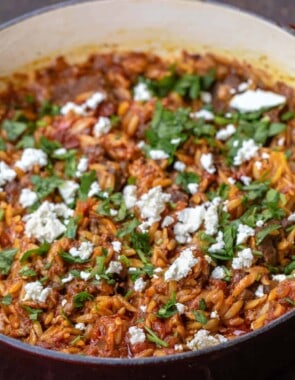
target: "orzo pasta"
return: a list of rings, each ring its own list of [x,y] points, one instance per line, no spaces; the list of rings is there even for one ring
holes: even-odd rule
[[[95,54],[82,64],[69,64],[61,57],[50,66],[27,75],[19,75],[0,96],[0,249],[0,297],[0,332],[33,345],[69,353],[106,357],[138,357],[167,355],[216,345],[260,328],[292,309],[295,304],[295,212],[294,144],[295,140],[294,90],[282,83],[269,86],[268,79],[246,65],[228,61],[209,55],[202,56],[185,53],[173,61],[150,54],[131,53]]]

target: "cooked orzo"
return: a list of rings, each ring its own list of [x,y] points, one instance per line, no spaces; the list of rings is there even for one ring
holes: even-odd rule
[[[295,307],[295,212],[294,144],[295,140],[294,91],[283,83],[272,84],[249,66],[228,61],[209,55],[201,56],[184,53],[177,59],[163,59],[155,55],[131,52],[93,55],[83,64],[69,64],[61,57],[50,66],[26,75],[18,75],[0,96],[0,219],[0,296],[0,332],[33,345],[69,353],[106,357],[132,357],[161,356],[213,346],[258,329]]]

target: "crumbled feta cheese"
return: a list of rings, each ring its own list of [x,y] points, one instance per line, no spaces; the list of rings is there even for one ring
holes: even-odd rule
[[[191,194],[193,195],[198,192],[199,186],[199,184],[195,183],[189,183],[187,186],[188,189]]]
[[[186,306],[184,304],[180,303],[176,303],[175,305],[177,310],[179,314],[184,314]]]
[[[221,129],[217,132],[216,137],[218,140],[225,141],[235,133],[236,129],[234,125],[232,124],[228,124],[225,128]]]
[[[211,264],[213,262],[212,258],[208,255],[204,255],[204,257],[208,264]]]
[[[143,329],[135,326],[133,326],[128,329],[130,343],[133,345],[135,344],[144,342],[146,339],[145,333]]]
[[[255,164],[256,167],[259,171],[262,167],[262,162],[258,161],[256,161]]]
[[[161,150],[150,150],[149,155],[151,159],[156,160],[160,160],[169,158],[169,156],[165,151]]]
[[[141,305],[139,308],[144,314],[147,310],[147,306],[146,305]]]
[[[38,165],[42,167],[46,166],[48,162],[46,153],[39,149],[29,148],[28,148],[23,151],[20,161],[19,159],[15,164],[15,166],[20,168],[21,169],[25,172],[29,171],[30,170],[35,166],[33,165]]]
[[[65,232],[66,228],[59,218],[65,219],[73,215],[73,210],[69,209],[63,204],[55,204],[45,201],[36,211],[28,215],[24,216],[23,220],[26,222],[25,230],[25,234],[29,237],[35,237],[41,242],[45,241],[51,243],[58,237]]]
[[[83,323],[77,323],[76,325],[75,323],[75,328],[79,330],[84,331],[86,329],[86,325]]]
[[[138,229],[141,231],[139,232],[146,233],[149,231],[150,223],[146,222],[141,223],[138,227]]]
[[[206,210],[204,215],[204,219],[205,233],[212,236],[216,233],[217,233],[218,225],[218,208],[221,201],[221,198],[217,197],[212,200],[212,201],[209,205],[209,206]]]
[[[64,181],[58,188],[59,191],[63,199],[66,204],[70,204],[74,202],[76,193],[79,188],[79,186],[76,182],[72,181],[68,180],[70,181]]]
[[[110,244],[112,244],[113,249],[115,252],[120,253],[122,248],[122,243],[119,241],[114,241]]]
[[[214,335],[210,335],[209,331],[205,330],[206,329],[202,329],[198,331],[194,335],[193,339],[188,342],[187,343],[188,348],[192,350],[198,350],[217,345],[221,343],[227,342],[227,339],[223,336],[219,334]]]
[[[232,185],[233,185],[237,182],[236,181],[234,178],[230,177],[228,177],[228,182]]]
[[[82,176],[83,173],[87,171],[88,165],[88,158],[86,157],[81,157],[79,161],[77,166],[77,170],[75,174],[78,178]]]
[[[177,351],[182,352],[183,350],[183,345],[181,344],[175,344],[174,346],[174,350]]]
[[[100,92],[95,92],[86,100],[83,106],[85,107],[83,108],[88,108],[92,110],[95,110],[99,104],[103,102],[106,98],[105,94],[104,94]]]
[[[259,285],[256,290],[255,292],[255,296],[259,298],[263,297],[264,295],[264,290],[263,285]]]
[[[90,272],[82,271],[80,273],[80,278],[85,281],[86,281],[90,278],[91,274]]]
[[[205,91],[201,91],[200,93],[200,97],[202,102],[207,104],[212,102],[212,96],[210,92]]]
[[[178,172],[182,172],[186,169],[186,165],[183,162],[179,161],[175,161],[174,166],[173,166],[175,170],[180,171]]]
[[[74,278],[74,276],[70,273],[60,281],[63,283],[66,283],[71,282]]]
[[[216,266],[218,267],[215,267],[211,273],[211,278],[215,279],[219,279],[222,280],[226,275],[224,268],[220,266]]]
[[[151,100],[152,96],[151,92],[150,92],[148,87],[146,83],[140,82],[142,83],[138,83],[133,89],[134,95],[134,100],[137,101],[147,101]]]
[[[1,161],[0,164],[0,186],[4,186],[7,182],[11,182],[16,176],[16,172],[12,169],[3,161]]]
[[[181,138],[175,138],[171,140],[171,144],[176,145],[180,143],[181,142]]]
[[[239,224],[238,227],[236,244],[238,245],[246,242],[247,241],[249,237],[254,236],[255,232],[256,231],[252,228],[248,226],[243,224]]]
[[[210,318],[215,319],[220,319],[220,317],[217,311],[215,310],[210,313]]]
[[[233,143],[233,147],[236,147],[234,148],[238,147],[239,143],[239,140],[234,140]]]
[[[240,181],[246,186],[249,186],[252,181],[252,178],[248,176],[246,176],[244,175],[240,177]]]
[[[93,247],[94,249],[93,243],[92,243],[88,241],[84,241],[83,243],[82,241],[79,247],[72,247],[69,251],[70,255],[71,255],[74,257],[78,257],[82,260],[86,260],[89,259],[93,252]]]
[[[253,139],[248,139],[250,140],[244,140],[242,144],[242,147],[239,148],[234,159],[234,164],[235,166],[240,165],[244,162],[248,161],[257,155],[259,149],[259,145],[257,145]]]
[[[254,257],[250,248],[246,248],[241,251],[238,252],[238,256],[233,259],[232,264],[232,268],[235,269],[239,269],[250,268],[252,264]]]
[[[90,198],[99,194],[101,190],[101,189],[98,182],[96,181],[92,183],[89,190],[88,195],[87,193],[88,198]]]
[[[174,218],[170,216],[166,216],[163,220],[161,226],[163,228],[167,227],[172,224],[174,223]]]
[[[107,270],[106,269],[106,274],[110,274],[115,273],[120,274],[120,272],[121,272],[123,268],[122,264],[118,261],[111,261],[109,264],[109,266]]]
[[[284,274],[279,274],[275,275],[272,275],[272,280],[280,282],[285,281],[287,278],[288,277]]]
[[[53,152],[55,156],[61,156],[66,154],[67,152],[68,151],[64,148],[61,148],[54,150],[54,152]]]
[[[146,219],[150,226],[151,224],[160,220],[160,214],[164,211],[165,207],[165,203],[170,201],[172,195],[162,192],[161,186],[157,186],[149,190],[146,194],[142,195],[140,199],[136,203],[140,211],[141,218]]]
[[[178,221],[174,227],[174,232],[176,240],[180,243],[185,243],[191,240],[190,234],[196,232],[200,227],[203,221],[205,210],[204,206],[202,205],[193,208],[186,208],[178,212]]]
[[[283,137],[282,137],[278,140],[277,145],[279,146],[283,146],[285,142],[285,138]]]
[[[123,192],[123,198],[125,202],[126,206],[126,207],[128,210],[133,208],[135,206],[137,199],[137,189],[135,185],[128,185],[124,187]]]
[[[142,140],[138,142],[137,146],[140,150],[141,149],[145,146],[145,141]]]
[[[269,91],[264,91],[260,89],[254,90],[248,90],[241,94],[236,95],[231,99],[230,104],[231,107],[237,109],[242,112],[253,112],[261,110],[263,108],[269,108],[278,106],[284,104],[286,101],[286,97]]]
[[[178,281],[186,277],[192,269],[199,261],[199,259],[194,257],[193,252],[189,247],[181,252],[179,257],[173,262],[165,273],[164,278],[165,276],[165,281],[169,281],[173,280]]]
[[[248,80],[250,81],[240,83],[238,86],[238,92],[242,92],[246,91],[249,87],[250,83],[251,85],[251,80]]]
[[[228,206],[229,200],[224,200],[223,203],[222,211],[227,212],[228,212]]]
[[[205,109],[202,109],[198,111],[190,114],[190,117],[199,119],[201,118],[207,121],[215,120],[214,119],[214,114],[212,112]]]
[[[83,116],[87,114],[86,113],[84,104],[80,105],[78,105],[72,102],[68,102],[62,106],[60,110],[61,114],[64,115],[69,114],[67,113],[72,112],[78,115],[79,115]]]
[[[258,227],[262,227],[264,225],[264,221],[263,220],[259,220],[256,222],[256,226]]]
[[[137,292],[141,292],[145,289],[146,285],[146,283],[141,277],[137,279],[136,280],[134,283],[134,290]]]
[[[110,215],[112,216],[116,216],[118,213],[118,211],[114,209],[111,208],[110,211]]]
[[[95,138],[96,137],[100,137],[105,134],[109,132],[111,128],[111,122],[109,118],[108,117],[100,116],[98,119],[97,123],[95,124],[93,128]]]
[[[262,152],[261,157],[261,158],[266,160],[270,158],[270,155],[267,153],[266,152]]]
[[[209,247],[208,251],[211,253],[213,253],[221,251],[225,246],[225,244],[223,238],[223,232],[221,231],[219,231],[216,239],[216,243],[213,244]]]
[[[19,202],[23,208],[26,208],[32,206],[38,199],[37,194],[33,191],[29,189],[22,189],[21,192],[19,199]]]
[[[288,216],[288,221],[295,222],[295,212],[293,213],[292,214]]]
[[[216,169],[215,169],[213,161],[213,157],[212,153],[207,153],[209,154],[202,154],[200,160],[200,162],[203,168],[210,174],[211,174],[215,173]]]
[[[66,299],[62,299],[61,304],[62,308],[63,307],[66,305],[67,301]]]
[[[51,290],[51,288],[47,287],[48,288],[43,288],[42,284],[38,281],[28,283],[24,286],[25,294],[23,300],[24,301],[42,302],[43,303],[45,302]]]

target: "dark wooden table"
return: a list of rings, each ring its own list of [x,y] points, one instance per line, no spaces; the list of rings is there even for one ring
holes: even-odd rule
[[[215,0],[216,3],[222,3],[232,5],[240,8],[260,15],[265,18],[267,18],[285,27],[291,24],[295,25],[295,0]],[[0,0],[0,23],[2,23],[23,14],[45,6],[57,4],[66,1],[64,0]],[[290,366],[282,371],[281,369],[269,379],[266,380],[295,380],[295,358],[294,363],[290,363]],[[252,380],[256,380],[254,375]]]

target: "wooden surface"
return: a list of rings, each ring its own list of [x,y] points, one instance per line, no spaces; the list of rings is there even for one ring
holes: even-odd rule
[[[229,4],[261,15],[266,18],[270,19],[282,25],[295,24],[295,0],[215,0],[216,3],[220,3]],[[29,12],[35,9],[50,5],[57,4],[66,1],[64,0],[0,0],[0,23],[16,17],[24,13]]]

